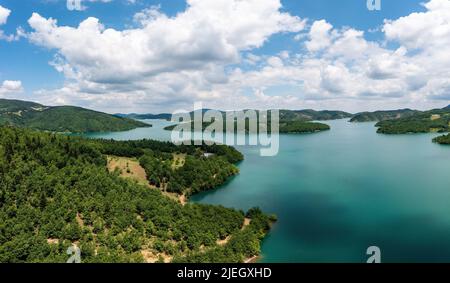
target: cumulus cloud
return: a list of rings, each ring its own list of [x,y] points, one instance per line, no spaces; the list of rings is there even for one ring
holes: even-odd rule
[[[10,94],[15,94],[19,93],[23,91],[22,83],[21,81],[17,81],[5,80],[0,86],[0,96],[6,96]]]
[[[450,42],[450,1],[446,0],[433,0],[423,4],[427,10],[427,12],[417,13],[413,13],[405,17],[392,21],[386,20],[383,30],[388,40],[396,40],[402,43],[407,49],[423,49],[432,50],[438,48],[448,47]]]
[[[158,111],[163,108],[170,110],[189,105],[192,101],[203,100],[208,107],[227,108],[273,107],[286,108],[339,108],[351,111],[362,109],[405,107],[433,107],[449,97],[450,81],[450,59],[447,51],[450,41],[450,2],[446,0],[431,0],[424,4],[426,11],[391,20],[386,20],[382,28],[387,42],[392,42],[395,49],[387,48],[384,43],[366,40],[364,32],[350,27],[336,28],[325,20],[314,21],[305,33],[305,21],[282,11],[280,0],[216,0],[188,0],[186,10],[171,18],[155,7],[146,9],[135,15],[136,28],[124,30],[105,28],[97,18],[88,18],[75,27],[59,26],[55,19],[43,17],[35,13],[28,21],[34,31],[27,36],[34,43],[57,51],[52,65],[67,78],[66,84],[59,90],[42,90],[37,93],[46,103],[76,104],[114,112],[121,111]],[[298,52],[283,51],[275,55],[254,55],[253,50],[263,46],[273,34],[292,32],[302,46]],[[111,110],[111,104],[118,107]]]
[[[76,28],[57,25],[57,21],[51,18],[47,19],[34,12],[28,22],[35,31],[29,35],[32,42],[56,50],[69,69],[63,68],[72,76],[98,83],[118,83],[133,81],[166,72],[199,69],[211,63],[237,63],[239,58],[239,51],[259,47],[274,33],[289,31],[297,31],[303,28],[303,24],[298,18],[279,12],[281,6],[278,0],[261,0],[239,1],[220,0],[216,1],[198,0],[188,0],[189,8],[184,12],[171,19],[154,8],[142,11],[135,17],[144,27],[121,31],[106,28],[95,18],[87,18]]]
[[[0,25],[6,24],[8,18],[11,12],[12,11],[8,9],[4,7],[3,8],[0,4]]]
[[[8,18],[11,12],[12,11],[8,9],[4,7],[3,8],[0,4],[0,26],[6,24]],[[0,30],[0,40],[3,39],[8,39],[8,36],[5,35],[3,30]]]
[[[175,95],[179,99],[202,97],[210,90],[212,84],[223,83],[227,80],[224,69],[227,65],[239,63],[241,52],[260,47],[274,34],[284,32],[298,32],[304,28],[304,21],[287,13],[281,12],[281,4],[279,0],[219,0],[215,1],[203,0],[187,0],[187,10],[170,18],[154,7],[144,10],[136,15],[133,19],[141,25],[135,29],[119,30],[105,28],[98,19],[91,17],[80,23],[78,27],[59,26],[56,19],[42,17],[35,12],[28,21],[33,31],[27,36],[33,43],[58,51],[52,64],[57,70],[64,73],[67,79],[76,82],[76,90],[82,93],[114,93],[121,91],[138,96],[144,93],[156,100],[161,96],[170,101]]]
[[[22,28],[18,27],[16,31],[16,34],[5,34],[5,32],[4,31],[0,29],[0,40],[4,40],[9,42],[17,40],[24,36]],[[11,10],[5,8],[0,5],[0,26],[6,24],[9,16],[11,14]]]
[[[329,46],[331,42],[331,36],[330,32],[333,28],[331,24],[330,24],[324,20],[319,20],[321,21],[315,21],[312,26],[309,33],[310,39],[310,40],[306,42],[306,46],[308,50],[314,52],[322,49]]]
[[[387,48],[384,43],[365,40],[363,31],[350,28],[335,29],[330,23],[323,20],[313,22],[304,43],[305,51],[283,60],[283,64],[275,64],[273,59],[268,60],[267,64],[256,70],[235,72],[230,75],[229,85],[233,85],[234,92],[244,88],[264,90],[285,87],[289,90],[286,98],[291,103],[281,103],[277,97],[272,98],[274,105],[281,107],[298,108],[312,106],[316,108],[340,108],[352,111],[402,107],[420,108],[439,107],[445,104],[450,99],[450,58],[447,53],[450,42],[450,1],[432,0],[425,4],[426,11],[409,15],[395,20],[385,21],[383,29],[387,41],[400,47],[393,49]],[[262,96],[254,94],[255,99]],[[296,104],[292,105],[294,96]],[[270,95],[265,101],[270,100]]]

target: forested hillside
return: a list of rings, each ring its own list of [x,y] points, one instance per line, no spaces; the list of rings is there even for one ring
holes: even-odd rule
[[[131,119],[118,117],[111,115],[78,107],[66,106],[48,107],[36,103],[16,100],[12,100],[0,99],[0,125],[11,125],[55,132],[70,132],[74,133],[89,132],[116,131],[121,131],[130,130],[139,127],[150,127],[150,125],[137,121]]]
[[[318,120],[339,119],[342,117],[348,117],[349,114],[345,112],[335,111],[324,111],[304,110],[298,111],[284,110],[280,110],[279,117],[279,133],[290,134],[312,133],[329,130],[331,126],[321,123],[311,121],[314,120]],[[263,123],[267,129],[267,133],[271,133],[271,114],[269,111],[267,119],[262,119],[260,123],[260,117],[261,113],[257,111],[257,119],[256,123],[258,126],[257,131],[260,131],[261,123]],[[223,112],[223,133],[227,132],[228,129],[225,112]],[[204,122],[198,121],[197,123],[201,122],[202,132],[212,125],[212,122]],[[244,130],[245,133],[251,133],[249,120],[247,118]],[[177,127],[177,125],[165,126],[165,130],[171,131]],[[237,122],[235,120],[233,127],[235,133],[238,132]],[[191,131],[194,131],[194,121],[190,122]],[[193,119],[192,112],[190,117]]]
[[[65,262],[68,258],[66,251],[69,246],[75,245],[81,249],[82,262],[154,262],[158,261],[197,262],[241,262],[246,258],[258,254],[260,241],[269,227],[270,219],[256,208],[246,213],[218,206],[191,204],[183,205],[165,196],[160,189],[145,186],[121,177],[119,171],[108,172],[106,155],[129,156],[140,158],[164,158],[168,160],[175,154],[182,154],[193,161],[192,165],[198,171],[190,184],[183,176],[180,186],[192,185],[197,181],[208,181],[200,177],[203,166],[216,170],[212,163],[230,166],[243,158],[238,152],[231,148],[223,146],[187,146],[177,147],[171,144],[152,141],[120,142],[84,139],[9,127],[0,127],[0,262]],[[205,152],[214,153],[215,157],[210,160],[203,156]],[[168,171],[163,170],[154,175],[162,179]],[[211,187],[219,182],[213,179]]]
[[[291,121],[307,121],[322,120],[320,121],[348,118],[352,117],[352,114],[346,112],[340,111],[331,111],[327,110],[321,111],[317,111],[309,109],[305,110],[279,110],[280,120]],[[157,114],[115,114],[116,116],[129,118],[136,119],[159,119],[170,120],[172,117],[172,115],[167,113]],[[225,111],[221,111],[224,118],[226,114]],[[200,111],[203,113],[209,109],[204,109]],[[193,117],[194,112],[188,113]]]
[[[177,146],[169,142],[161,142],[150,140],[130,141],[97,140],[89,142],[100,147],[101,152],[108,155],[127,157],[133,157],[138,158],[140,164],[145,170],[150,185],[168,192],[189,196],[202,191],[213,189],[225,183],[228,178],[240,172],[234,164],[243,160],[243,155],[232,147],[221,145],[214,145],[208,146],[204,144],[200,146],[187,146],[183,145]],[[176,154],[183,154],[182,160],[176,158]]]
[[[379,133],[390,134],[422,133],[437,132],[448,132],[450,127],[450,109],[446,108],[442,109],[438,109],[419,113],[405,118],[390,120],[383,121],[376,124]]]
[[[413,115],[421,113],[422,112],[414,110],[408,109],[403,109],[399,110],[382,111],[368,112],[363,112],[355,114],[351,119],[350,122],[377,122],[394,119],[398,119],[413,116]]]
[[[286,134],[291,134],[312,133],[329,130],[331,127],[325,124],[316,122],[300,121],[289,121],[285,120],[279,122],[279,133]],[[212,125],[211,121],[210,122],[202,123],[202,131],[205,131],[208,127]],[[172,125],[164,128],[165,130],[170,131],[174,130],[178,125]],[[270,122],[266,124],[268,134],[271,132],[271,126]],[[247,121],[244,131],[246,133],[250,132],[248,123]],[[223,133],[227,132],[226,122],[224,122],[223,127]],[[194,132],[194,122],[190,122],[191,131]],[[238,132],[237,127],[237,123],[234,123],[234,132],[236,133]],[[259,131],[259,129],[256,130]]]
[[[341,119],[348,118],[352,117],[352,114],[342,111],[331,111],[329,110],[317,111],[309,109],[304,110],[280,110],[280,120],[283,121],[321,121]]]

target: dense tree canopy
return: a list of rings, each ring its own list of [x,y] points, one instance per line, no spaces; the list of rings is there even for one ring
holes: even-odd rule
[[[441,132],[448,132],[450,127],[450,109],[440,109],[438,110],[434,110],[423,112],[404,118],[383,121],[376,124],[379,133],[388,134],[395,134],[418,133]]]
[[[410,117],[417,114],[421,113],[420,111],[408,109],[401,109],[397,110],[383,111],[367,112],[363,112],[355,114],[351,119],[350,122],[376,122],[401,118]]]
[[[279,133],[286,134],[314,133],[322,131],[330,130],[330,126],[326,124],[301,120],[280,120],[279,125]],[[211,122],[202,122],[202,131],[204,131],[213,124]],[[266,122],[268,123],[263,124],[266,129],[268,133],[271,133],[271,121]],[[244,133],[250,133],[250,127],[247,119],[243,134]],[[165,126],[165,130],[171,131],[175,129],[178,125]],[[238,131],[237,123],[235,121],[233,128],[235,133],[239,132]],[[227,126],[224,120],[223,127],[223,132],[226,133],[227,131]],[[191,122],[191,131],[194,132],[194,122]],[[263,128],[259,125],[256,131],[258,132]]]
[[[433,141],[437,143],[446,145],[450,145],[450,134],[446,135],[440,136],[434,139]]]
[[[134,129],[138,127],[151,127],[151,125],[131,119],[119,117],[78,107],[64,106],[50,107],[31,102],[15,100],[0,99],[0,125],[10,125],[54,132],[71,132],[75,133],[88,132],[121,131]]]
[[[172,153],[181,151],[187,153],[186,166],[195,170],[198,166],[209,170],[204,180],[200,173],[184,177],[181,167],[171,172],[176,176],[181,175],[179,184],[184,190],[186,185],[201,184],[217,169],[213,163],[231,165],[230,160],[239,160],[240,155],[230,148],[221,146],[211,147],[176,147],[170,144],[151,141],[123,142],[89,140],[8,127],[0,127],[0,262],[65,262],[68,257],[66,253],[67,248],[75,243],[81,250],[82,262],[140,262],[148,260],[149,254],[179,261],[224,261],[229,262],[240,261],[247,256],[258,252],[260,239],[268,228],[269,218],[260,212],[247,214],[252,224],[243,230],[244,212],[218,206],[191,204],[183,205],[165,196],[159,191],[119,177],[119,173],[107,171],[105,153],[140,157],[143,163],[168,160]],[[205,159],[200,155],[205,149],[218,155],[212,159]],[[226,245],[218,245],[216,240],[231,239]],[[198,187],[203,189],[215,186],[216,181],[212,181],[209,187]],[[168,168],[162,168],[162,173],[166,172]]]

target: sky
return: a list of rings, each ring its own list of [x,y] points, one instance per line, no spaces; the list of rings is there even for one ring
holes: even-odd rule
[[[0,0],[0,98],[28,100],[48,105],[74,105],[111,113],[158,113],[179,110],[192,110],[195,102],[201,102],[203,107],[225,110],[253,108],[262,109],[327,109],[355,112],[403,108],[426,109],[446,107],[450,102],[450,0],[381,0],[381,10],[368,10],[367,0],[209,0],[83,0],[75,9],[64,0]]]

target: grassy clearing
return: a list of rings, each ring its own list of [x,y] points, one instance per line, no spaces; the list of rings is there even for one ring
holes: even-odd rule
[[[114,172],[115,170],[119,170],[121,177],[125,178],[129,178],[134,180],[138,182],[139,184],[149,186],[146,173],[144,169],[140,164],[138,160],[134,158],[119,157],[111,156],[107,156],[107,167],[110,172]]]

